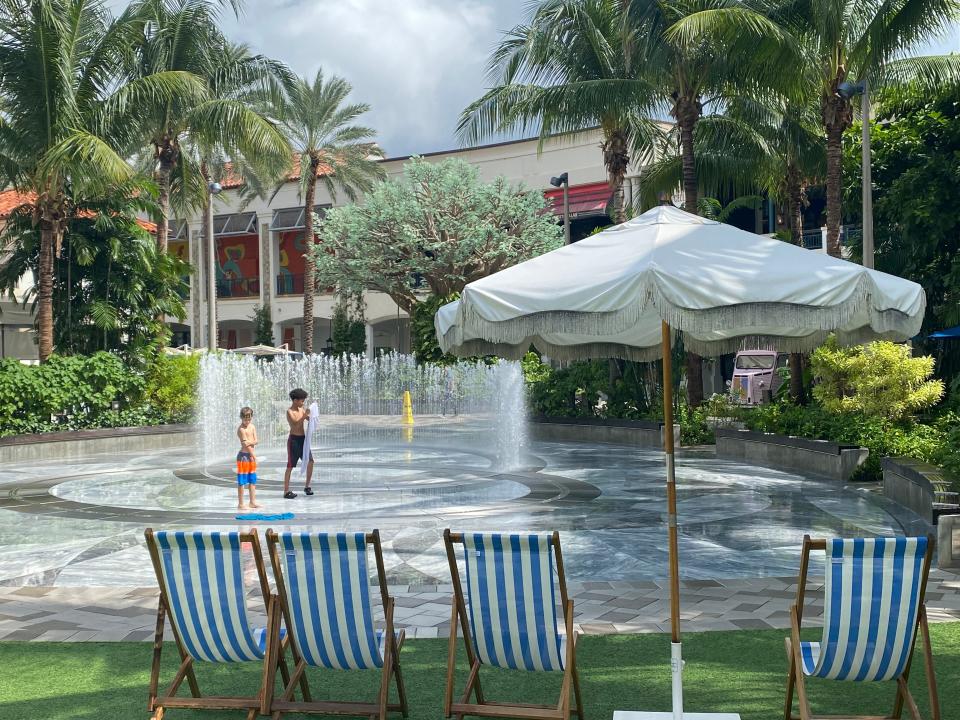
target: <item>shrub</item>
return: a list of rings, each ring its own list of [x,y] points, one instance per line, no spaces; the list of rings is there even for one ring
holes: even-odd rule
[[[13,359],[0,360],[0,434],[6,435],[85,427],[98,427],[113,410],[112,403],[118,401],[122,410],[139,405],[143,401],[144,381],[141,375],[127,368],[118,356],[110,353],[100,352],[89,356],[53,356],[41,366],[26,366]]]
[[[817,406],[802,407],[786,403],[772,403],[744,412],[743,419],[750,430],[824,440],[865,447],[871,451],[868,459],[853,476],[854,480],[881,480],[880,459],[885,456],[910,457],[937,464],[943,464],[945,459],[950,457],[948,433],[945,426],[940,424],[931,425],[904,421],[894,423],[883,418],[871,417],[859,412],[834,413]]]
[[[177,356],[159,354],[150,365],[147,372],[147,397],[151,407],[147,411],[148,415],[162,418],[167,422],[188,422],[192,417],[195,404],[197,384],[199,379],[200,356],[198,354]]]
[[[683,445],[694,445],[713,444],[715,440],[714,431],[707,422],[708,412],[707,407],[692,408],[681,402],[677,416],[677,421],[680,426],[681,434],[680,438]]]
[[[427,362],[445,365],[457,363],[457,358],[450,354],[445,354],[441,349],[438,343],[435,327],[435,316],[440,307],[458,298],[459,294],[453,294],[448,296],[432,295],[414,305],[411,315],[410,325],[411,343],[417,362],[423,363]]]
[[[252,319],[254,326],[254,336],[253,340],[254,344],[274,345],[273,328],[270,305],[268,302],[262,308],[258,305],[254,306]]]
[[[89,356],[53,356],[43,365],[29,366],[10,358],[0,360],[0,436],[68,430],[148,425],[188,421],[192,415],[199,372],[199,356],[176,356],[158,355],[149,362],[145,372],[127,364],[116,354],[100,352]]]
[[[863,345],[844,348],[839,347],[835,338],[831,338],[811,354],[811,367],[818,382],[813,389],[814,398],[828,411],[841,413],[858,412],[870,417],[880,417],[892,420],[900,420],[936,404],[944,395],[944,383],[940,380],[930,380],[934,367],[934,359],[930,356],[913,358],[909,347],[887,341],[879,341]]]

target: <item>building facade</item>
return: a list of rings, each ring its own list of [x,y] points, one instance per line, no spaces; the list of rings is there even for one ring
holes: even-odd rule
[[[217,313],[220,348],[234,348],[254,344],[254,309],[269,307],[274,343],[296,351],[303,348],[302,322],[304,255],[304,212],[299,195],[299,180],[291,180],[271,199],[257,198],[243,207],[238,188],[228,186],[214,199],[214,236],[216,245]],[[428,161],[438,162],[453,156],[477,167],[486,182],[502,175],[512,183],[543,191],[560,223],[563,216],[562,190],[550,185],[551,178],[568,172],[572,236],[574,240],[609,222],[606,208],[609,197],[599,130],[549,140],[538,154],[536,138],[423,155]],[[206,347],[206,251],[202,213],[188,219],[171,222],[170,248],[194,265],[188,316],[184,323],[172,323],[174,343]],[[410,351],[409,324],[406,314],[384,293],[367,292],[364,299],[368,354],[387,349]],[[314,351],[321,351],[331,343],[331,320],[336,299],[330,288],[319,290],[314,303]],[[319,214],[347,200],[341,193],[334,200],[320,183],[317,187],[315,211]],[[388,178],[400,176],[409,157],[398,157],[381,160]],[[641,168],[632,166],[624,186],[625,202],[631,202]]]
[[[297,179],[291,179],[271,198],[242,199],[239,185],[225,183],[224,191],[214,198],[214,230],[218,348],[236,348],[253,344],[255,309],[269,307],[273,344],[295,350],[303,349],[302,323],[304,258],[304,213]],[[537,138],[427,154],[421,156],[435,163],[454,156],[478,168],[485,182],[502,175],[512,183],[543,191],[560,224],[563,217],[562,189],[551,186],[550,178],[568,173],[571,234],[573,241],[610,222],[606,207],[610,196],[601,148],[602,134],[599,129],[549,139],[539,153]],[[207,347],[207,249],[203,213],[170,221],[169,250],[191,263],[190,292],[184,322],[169,318],[175,346]],[[367,292],[364,298],[368,354],[387,349],[410,351],[409,318],[388,296],[378,292]],[[21,307],[23,297],[34,281],[27,277],[18,291],[18,298],[2,297],[0,355],[34,361],[37,355],[33,313]],[[330,288],[320,288],[314,302],[314,351],[323,351],[332,335],[331,321],[336,300]],[[321,214],[331,207],[349,202],[341,192],[334,200],[320,183],[316,192],[316,211]],[[638,185],[641,166],[632,165],[624,183],[624,200],[630,205]],[[393,157],[381,161],[388,178],[400,177],[408,157]]]

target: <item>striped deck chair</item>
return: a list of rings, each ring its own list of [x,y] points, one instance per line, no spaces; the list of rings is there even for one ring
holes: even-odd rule
[[[281,642],[279,636],[280,606],[270,593],[257,533],[217,532],[170,532],[147,529],[145,533],[147,545],[155,570],[160,590],[148,706],[155,720],[160,720],[168,708],[227,709],[247,710],[248,720],[267,710],[271,702],[276,668],[279,661],[283,676],[288,677],[287,667],[282,663]],[[262,685],[255,695],[244,697],[201,696],[194,668],[199,663],[263,662]],[[241,561],[242,543],[250,543],[267,612],[267,628],[253,628],[248,621]],[[169,621],[182,661],[165,695],[157,695],[165,620]],[[175,697],[184,679],[188,681],[191,697]]]
[[[393,632],[394,601],[388,594],[379,533],[280,533],[268,530],[267,540],[285,626],[288,630],[295,666],[281,696],[274,698],[271,708],[274,720],[286,712],[357,715],[384,720],[388,711],[400,710],[407,717],[407,705],[399,658],[405,635],[404,631]],[[313,701],[306,677],[307,666],[343,670],[379,670],[382,675],[376,702]],[[373,546],[379,588],[385,615],[385,629],[379,630],[374,627],[370,593],[370,579],[367,545]],[[388,702],[391,678],[395,678],[399,703]],[[294,694],[299,682],[304,700],[296,702]]]
[[[465,715],[525,718],[533,720],[568,720],[571,712],[584,719],[575,654],[575,637],[573,627],[573,602],[567,595],[558,532],[547,535],[456,534],[445,529],[444,538],[454,589],[448,652],[445,715],[461,718]],[[562,673],[560,698],[556,705],[533,705],[498,703],[484,700],[479,674],[482,665],[530,671],[550,671]],[[455,656],[458,623],[461,629],[470,669],[465,689],[458,703],[453,702]],[[455,546],[462,544],[468,595],[463,594]],[[557,612],[556,587],[563,612],[562,633]],[[571,685],[577,707],[570,709]]]
[[[793,713],[793,697],[796,692],[801,720],[817,720],[810,710],[805,683],[806,678],[855,681],[895,681],[897,688],[891,718],[900,718],[905,705],[913,720],[922,718],[907,685],[918,628],[923,637],[925,664],[932,719],[940,720],[939,707],[924,599],[926,584],[933,551],[933,537],[812,540],[807,535],[804,540],[796,603],[791,610],[792,635],[786,640],[789,668],[784,720],[797,720]],[[820,642],[801,641],[800,630],[808,565],[811,551],[825,551],[824,626]]]

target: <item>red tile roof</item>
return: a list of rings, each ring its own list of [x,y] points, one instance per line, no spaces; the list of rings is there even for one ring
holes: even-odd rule
[[[222,189],[234,189],[243,186],[245,182],[242,175],[233,173],[233,167],[231,163],[226,163],[224,176],[220,183]],[[294,182],[300,180],[301,176],[301,156],[295,153],[292,158],[291,169],[286,178],[286,182]],[[333,174],[334,169],[330,164],[323,163],[318,166],[317,177],[321,177]]]
[[[36,198],[36,194],[32,192],[24,193],[14,190],[7,190],[0,192],[0,220],[7,218],[15,210],[23,205],[32,206]],[[137,217],[136,221],[139,226],[152,234],[156,234],[157,226],[153,221],[145,220]],[[92,217],[93,213],[90,211],[85,211],[82,216],[88,217]]]

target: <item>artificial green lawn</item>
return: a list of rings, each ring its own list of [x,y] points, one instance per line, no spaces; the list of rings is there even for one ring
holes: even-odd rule
[[[79,718],[116,719],[147,718],[146,697],[152,643],[56,643],[0,642],[0,718],[57,720]],[[740,712],[743,720],[782,719],[786,664],[783,642],[785,630],[698,633],[685,636],[685,705],[688,710]],[[669,710],[670,697],[669,638],[661,635],[582,636],[577,644],[586,720],[610,720],[615,709]],[[441,718],[446,656],[446,640],[408,640],[401,655],[412,720]],[[888,712],[894,691],[892,684],[811,681],[808,686],[815,712],[835,714],[846,712],[881,714]],[[960,623],[931,625],[943,718],[960,718]],[[560,675],[486,669],[481,676],[488,699],[546,702],[556,701]],[[315,697],[373,699],[380,673],[314,670],[309,675]],[[212,694],[252,694],[259,680],[257,664],[202,666],[197,674],[202,691]],[[910,685],[924,715],[928,707],[921,657],[918,652]],[[240,718],[243,713],[170,710],[168,718]],[[167,644],[161,687],[168,683],[176,667],[176,648]],[[462,657],[458,679],[461,684],[466,674]]]

